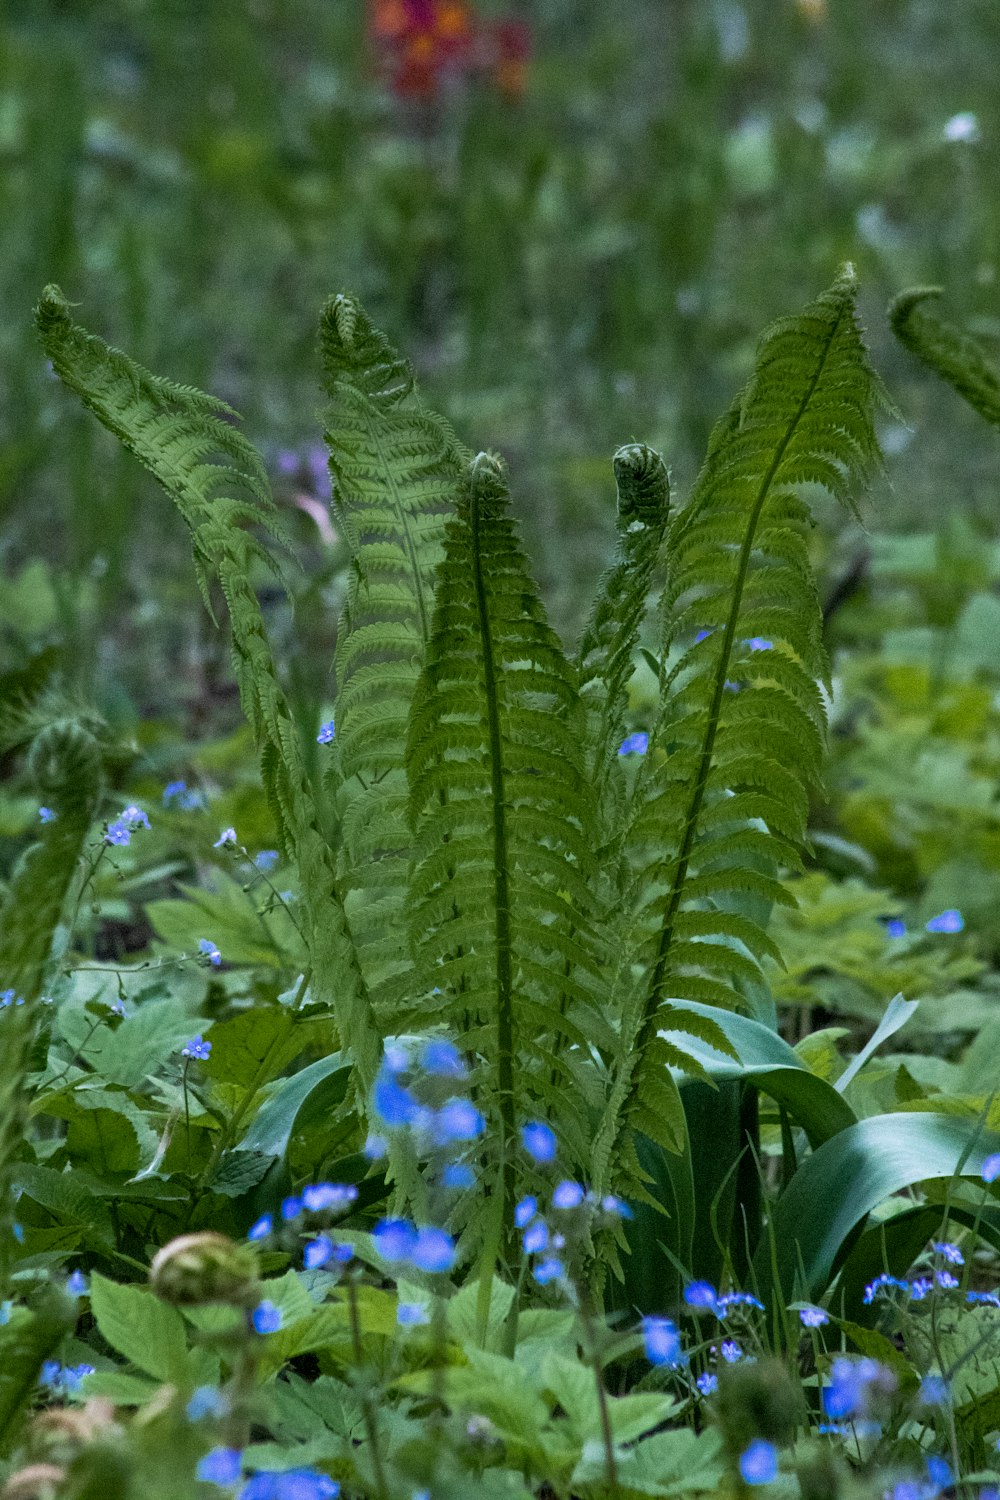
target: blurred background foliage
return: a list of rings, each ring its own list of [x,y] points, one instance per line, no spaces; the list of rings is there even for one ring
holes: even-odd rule
[[[554,622],[568,640],[577,633],[613,536],[612,449],[634,437],[662,449],[682,494],[697,470],[711,426],[747,373],[761,327],[812,298],[846,258],[858,264],[872,351],[899,411],[881,419],[888,471],[857,522],[821,507],[815,543],[836,669],[830,806],[815,809],[818,861],[791,944],[804,951],[780,995],[790,1003],[823,972],[831,1008],[876,1015],[904,968],[918,991],[943,997],[980,970],[930,960],[940,937],[922,938],[904,964],[883,919],[923,922],[954,906],[971,915],[982,955],[1000,950],[1000,712],[996,435],[892,341],[883,311],[890,296],[914,282],[944,285],[948,312],[995,353],[1000,343],[999,6],[986,0],[686,0],[367,0],[19,0],[0,33],[0,253],[6,304],[0,327],[0,700],[11,702],[58,677],[133,737],[151,788],[194,762],[211,793],[226,787],[219,813],[269,841],[225,651],[191,588],[186,536],[140,470],[65,398],[37,351],[30,309],[48,280],[85,305],[86,321],[155,370],[231,401],[264,454],[301,560],[293,613],[263,577],[260,585],[292,700],[311,745],[325,705],[347,554],[330,525],[314,344],[319,305],[330,290],[349,289],[414,361],[428,402],[448,415],[469,446],[500,448]],[[0,836],[9,852],[36,813],[30,798],[0,797]],[[645,688],[637,675],[634,707],[641,728]]]

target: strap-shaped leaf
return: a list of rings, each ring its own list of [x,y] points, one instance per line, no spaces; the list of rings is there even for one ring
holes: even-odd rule
[[[493,1123],[505,1170],[504,1193],[512,1192],[512,1152],[517,1124],[544,1109],[566,1148],[567,1163],[585,1164],[587,1136],[564,1048],[587,1045],[587,1016],[600,991],[591,889],[595,873],[594,800],[583,770],[583,716],[574,673],[549,625],[508,512],[509,502],[500,461],[481,453],[468,468],[440,567],[432,635],[410,716],[407,750],[416,851],[408,906],[419,977],[421,1014],[436,1003],[438,1013],[479,1057],[480,1102]],[[507,1202],[504,1223],[510,1225],[512,1204]]]
[[[371,986],[390,980],[410,967],[403,912],[410,850],[404,758],[407,711],[422,665],[433,613],[435,572],[443,553],[444,526],[454,510],[463,461],[450,428],[418,405],[411,370],[353,299],[340,295],[329,300],[322,315],[320,347],[328,406],[326,421],[335,517],[352,553],[348,592],[337,635],[335,727],[331,764],[341,827],[346,901],[361,963]]]
[[[794,865],[805,834],[809,792],[816,784],[824,747],[825,715],[818,683],[827,677],[821,614],[805,542],[810,513],[800,493],[803,483],[819,483],[848,504],[880,459],[872,419],[882,389],[869,364],[855,313],[855,279],[850,268],[800,316],[781,320],[763,336],[751,381],[713,432],[709,453],[690,502],[670,524],[665,548],[667,575],[662,602],[664,676],[657,721],[639,783],[627,847],[636,873],[635,921],[619,972],[618,991],[623,1009],[623,1060],[601,1129],[596,1156],[598,1183],[617,1156],[616,1143],[636,1111],[652,1124],[644,1099],[648,1087],[658,1087],[654,1039],[659,1028],[691,1032],[723,1051],[730,1050],[722,1033],[706,1035],[707,1017],[685,1009],[684,1000],[736,1008],[742,984],[761,979],[757,961],[770,949],[762,923],[748,914],[747,894],[772,902],[790,900],[776,877],[777,866]]]
[[[1000,427],[1000,371],[986,357],[976,340],[942,317],[929,304],[942,295],[942,288],[918,287],[906,290],[896,297],[888,309],[891,326],[898,339],[913,355],[947,382],[992,425]]]

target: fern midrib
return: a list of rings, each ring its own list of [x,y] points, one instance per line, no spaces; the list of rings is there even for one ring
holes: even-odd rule
[[[501,1157],[505,1203],[503,1221],[505,1236],[508,1229],[514,1194],[513,1161],[512,1152],[515,1126],[513,1102],[513,1040],[511,940],[505,788],[501,733],[498,709],[498,687],[490,620],[480,546],[480,496],[478,483],[474,479],[470,487],[470,526],[473,562],[473,582],[479,619],[490,753],[490,772],[493,815],[495,938],[497,950],[497,1073],[501,1129]]]
[[[682,896],[693,847],[697,823],[711,767],[728,667],[757,526],[772,485],[788,447],[813,397],[844,314],[842,309],[831,328],[813,376],[762,480],[743,542],[733,592],[733,603],[725,629],[707,725],[676,872],[666,910],[653,974],[635,1050],[640,1059],[649,1041],[657,1010],[659,993],[673,936],[673,925]]]

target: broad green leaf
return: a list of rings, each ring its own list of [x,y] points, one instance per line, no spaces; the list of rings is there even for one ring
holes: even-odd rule
[[[216,945],[227,962],[273,968],[302,968],[304,956],[301,941],[283,907],[262,915],[253,896],[244,891],[241,885],[219,870],[213,873],[214,889],[181,885],[184,900],[161,900],[148,903],[146,910],[150,921],[163,941],[173,948],[196,954],[200,938],[208,938]]]
[[[802,1264],[802,1294],[815,1298],[822,1295],[836,1267],[837,1260],[868,1214],[892,1195],[927,1180],[980,1175],[984,1158],[1000,1149],[1000,1137],[983,1131],[977,1121],[933,1113],[892,1113],[857,1122],[828,1139],[799,1168],[784,1195],[772,1206],[770,1226],[777,1276],[786,1299],[792,1298]],[[764,1301],[773,1295],[771,1248],[767,1235],[757,1251],[754,1267]]]
[[[901,1028],[919,1008],[917,1001],[905,1001],[902,994],[897,994],[890,1002],[880,1023],[869,1040],[838,1079],[835,1086],[838,1093],[843,1094],[848,1086],[883,1042]]]
[[[339,1051],[308,1065],[280,1083],[261,1106],[240,1144],[244,1150],[283,1158],[301,1115],[316,1108],[333,1113],[344,1100],[350,1073],[350,1065]]]
[[[183,1319],[177,1310],[163,1302],[149,1288],[113,1282],[95,1272],[91,1284],[91,1308],[100,1333],[113,1348],[141,1371],[163,1381],[183,1383],[189,1370]]]

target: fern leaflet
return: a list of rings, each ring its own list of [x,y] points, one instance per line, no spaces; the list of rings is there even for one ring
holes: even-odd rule
[[[927,304],[941,295],[941,288],[917,287],[905,291],[895,298],[888,311],[893,330],[900,341],[913,355],[947,382],[992,425],[1000,427],[1000,371],[987,360],[976,340],[941,317]]]

